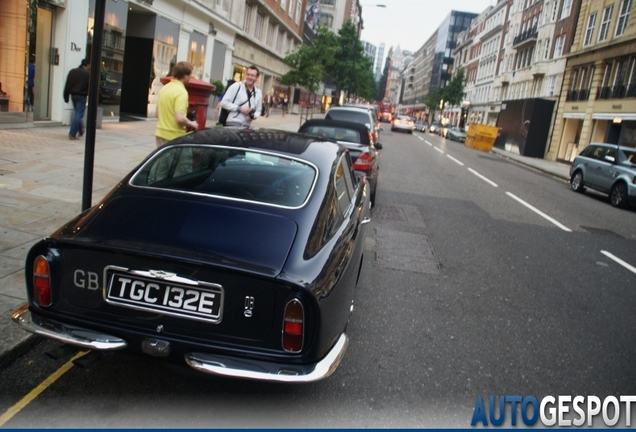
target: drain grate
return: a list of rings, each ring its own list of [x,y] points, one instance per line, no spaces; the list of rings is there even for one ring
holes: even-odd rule
[[[581,228],[590,233],[599,235],[612,236],[620,238],[624,238],[624,237],[612,231],[604,229],[598,228],[581,226]]]

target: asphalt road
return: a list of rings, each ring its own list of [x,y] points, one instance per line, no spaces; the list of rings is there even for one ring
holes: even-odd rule
[[[208,377],[147,358],[123,354],[109,355],[84,368],[73,366],[11,417],[5,413],[69,360],[51,360],[42,354],[58,345],[46,340],[0,373],[0,427],[119,427],[223,428],[444,427],[469,427],[477,396],[531,395],[540,400],[547,395],[636,395],[635,273],[623,264],[636,266],[636,211],[613,209],[601,194],[575,194],[565,182],[488,153],[481,153],[433,135],[392,133],[386,130],[381,139],[384,145],[378,192],[354,312],[349,327],[351,342],[341,367],[327,380],[307,385],[283,385]]]

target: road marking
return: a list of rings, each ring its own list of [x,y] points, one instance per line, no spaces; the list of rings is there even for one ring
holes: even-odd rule
[[[617,263],[634,273],[636,273],[636,267],[633,266],[627,263],[619,258],[608,252],[601,249],[601,253],[613,260]]]
[[[1,427],[18,413],[63,375],[73,367],[73,361],[89,353],[91,351],[84,351],[77,354],[65,364],[61,367],[25,396],[21,400],[11,407],[0,416],[0,427]]]
[[[447,154],[447,157],[456,163],[462,166],[464,166],[464,163],[463,163],[450,155]]]
[[[434,147],[435,150],[443,154],[444,154],[444,151],[438,148],[439,147]]]
[[[478,177],[490,184],[494,187],[498,187],[498,185],[482,175],[477,172],[471,168],[468,168],[468,172],[469,171]]]
[[[428,141],[424,140],[426,141],[424,142],[430,146],[433,146],[433,144]]]
[[[424,138],[420,137],[422,136],[416,135],[418,139],[422,140],[423,142],[424,140]]]
[[[516,196],[510,192],[506,192],[506,194],[520,203],[536,213],[554,224],[563,230],[568,232],[572,232],[572,230],[563,225],[551,217],[542,212]]]

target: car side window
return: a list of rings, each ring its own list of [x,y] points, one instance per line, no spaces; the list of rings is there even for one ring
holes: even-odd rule
[[[590,145],[581,151],[580,156],[588,157],[592,157],[591,155],[598,147],[596,146]]]
[[[622,152],[624,157],[623,156],[624,162],[633,166],[636,166],[636,151],[632,150],[624,150],[623,148]]]
[[[344,217],[350,211],[352,204],[354,193],[354,185],[353,174],[346,157],[342,157],[336,171],[334,179],[335,187],[337,195],[338,203],[341,213]]]
[[[603,158],[607,152],[607,149],[599,146],[594,149],[594,150],[590,155],[591,158],[598,160],[603,160]]]

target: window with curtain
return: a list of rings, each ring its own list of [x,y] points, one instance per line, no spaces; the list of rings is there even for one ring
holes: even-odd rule
[[[632,2],[632,0],[623,0],[620,7],[618,20],[616,30],[615,36],[621,36],[624,32],[627,25]]]
[[[596,21],[597,14],[595,11],[594,13],[588,16],[587,24],[584,39],[583,46],[589,46],[591,43],[595,25]]]
[[[600,28],[599,33],[598,42],[602,42],[606,40],[609,32],[609,28],[611,23],[611,17],[612,19],[614,5],[612,4],[604,9]]]
[[[574,0],[564,0],[563,2],[560,19],[564,19],[570,16],[571,12],[572,2]]]

